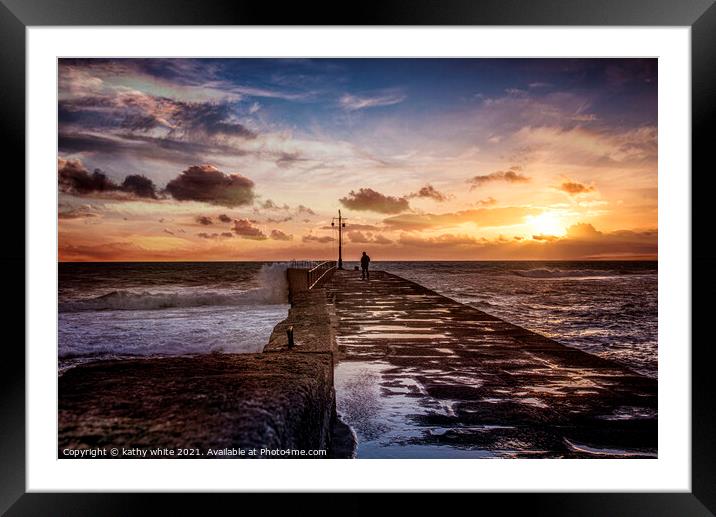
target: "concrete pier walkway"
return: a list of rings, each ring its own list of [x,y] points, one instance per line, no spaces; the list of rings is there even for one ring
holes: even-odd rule
[[[610,361],[567,346],[440,295],[408,280],[380,271],[372,271],[370,281],[362,281],[358,271],[337,271],[324,287],[328,301],[335,304],[337,345],[335,379],[337,410],[343,421],[352,427],[358,438],[357,457],[655,457],[657,453],[657,382]]]

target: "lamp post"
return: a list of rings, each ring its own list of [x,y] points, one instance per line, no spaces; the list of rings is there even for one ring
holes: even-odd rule
[[[342,217],[341,211],[339,208],[338,213],[338,232],[339,236],[338,255],[338,261],[337,268],[341,270],[343,269],[342,250],[342,231],[345,227],[345,223]],[[335,227],[335,217],[330,225]]]

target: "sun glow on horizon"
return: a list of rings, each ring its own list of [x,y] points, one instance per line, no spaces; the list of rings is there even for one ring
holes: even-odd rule
[[[562,236],[566,234],[566,228],[559,216],[552,212],[544,212],[536,216],[527,216],[527,222],[531,227],[535,234],[541,235]]]

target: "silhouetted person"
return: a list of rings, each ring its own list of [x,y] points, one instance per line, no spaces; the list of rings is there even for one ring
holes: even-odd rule
[[[361,259],[360,258],[362,276],[362,280],[369,280],[369,269],[370,257],[365,253],[367,252],[363,251]]]

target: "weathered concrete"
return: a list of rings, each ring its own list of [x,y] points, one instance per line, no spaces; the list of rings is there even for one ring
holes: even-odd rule
[[[288,350],[286,330],[291,325],[294,330],[295,352],[304,353],[309,352],[316,353],[320,352],[332,354],[336,349],[335,329],[336,321],[334,307],[328,302],[324,289],[313,289],[309,291],[298,292],[294,297],[293,303],[287,318],[275,326],[264,352],[280,352]]]
[[[74,368],[59,378],[59,458],[64,448],[197,448],[205,454],[208,449],[326,449],[333,456],[351,455],[344,443],[337,444],[339,452],[331,444],[335,418],[335,395],[333,387],[333,352],[336,348],[333,316],[322,289],[298,294],[286,319],[275,328],[263,354],[216,354],[181,357],[98,362]],[[293,325],[296,347],[287,350],[285,328]]]
[[[338,346],[336,380],[339,414],[358,434],[358,456],[452,457],[456,456],[551,457],[575,457],[654,456],[657,449],[657,381],[640,375],[616,363],[564,345],[460,303],[397,276],[373,270],[370,282],[361,281],[359,272],[339,271],[324,288],[335,305]]]
[[[59,458],[65,448],[121,447],[130,448],[197,448],[204,454],[210,449],[232,448],[309,449],[327,449],[329,445],[329,423],[333,414],[332,366],[330,356],[316,354],[284,353],[280,354],[214,354],[198,356],[122,361],[103,361],[72,369],[59,379]]]

